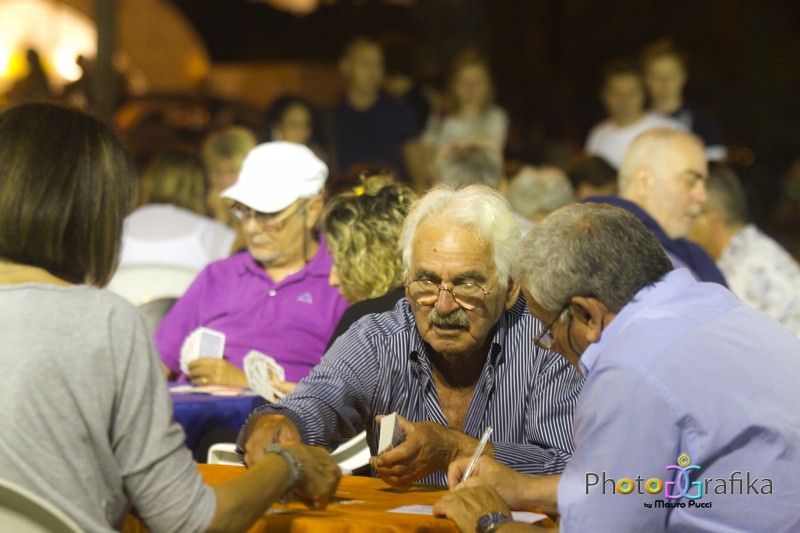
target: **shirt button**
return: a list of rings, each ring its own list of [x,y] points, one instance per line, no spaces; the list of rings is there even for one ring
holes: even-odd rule
[[[268,294],[271,297],[276,295],[277,293],[278,292],[274,289],[269,289]]]

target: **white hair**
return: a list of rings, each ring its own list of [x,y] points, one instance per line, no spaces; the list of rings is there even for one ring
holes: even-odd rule
[[[403,255],[403,266],[407,277],[412,259],[413,240],[420,225],[425,221],[434,219],[438,222],[446,222],[454,227],[467,228],[473,231],[478,239],[488,244],[493,252],[494,265],[498,274],[498,285],[505,289],[510,281],[511,265],[520,237],[520,230],[507,201],[498,192],[484,185],[471,185],[458,190],[443,184],[432,189],[414,204],[404,223],[400,238]]]
[[[553,211],[568,204],[575,202],[575,194],[572,186],[564,172],[555,167],[543,167],[538,169],[527,166],[522,168],[512,180],[508,190],[508,199],[511,206],[516,212],[528,217],[544,216]]]
[[[456,189],[471,185],[482,184],[493,188],[497,187],[503,175],[503,164],[501,148],[493,143],[467,141],[452,144],[443,148],[436,159],[437,180],[441,183],[449,185]]]

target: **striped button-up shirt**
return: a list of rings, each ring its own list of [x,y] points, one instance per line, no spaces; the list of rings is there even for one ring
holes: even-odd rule
[[[373,419],[378,415],[397,412],[413,422],[432,421],[448,425],[439,402],[427,346],[419,334],[408,301],[403,297],[392,311],[364,316],[334,343],[322,360],[282,403],[259,407],[251,416],[266,413],[285,415],[296,425],[305,443],[333,447],[365,429],[372,454],[376,453],[379,428]],[[523,298],[513,308],[503,312],[495,330],[489,353],[478,380],[465,420],[464,433],[478,439],[486,427],[491,426],[496,458],[518,471],[529,474],[553,474],[563,470],[573,450],[572,431],[573,410],[583,381],[579,373],[558,354],[536,348],[531,339],[543,327],[526,309]],[[446,485],[446,472],[441,470],[423,479],[423,483]]]

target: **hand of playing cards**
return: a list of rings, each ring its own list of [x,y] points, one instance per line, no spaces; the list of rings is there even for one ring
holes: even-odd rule
[[[184,341],[181,348],[180,359],[180,367],[183,374],[189,376],[189,371],[188,367],[190,362],[202,357],[217,358],[222,358],[224,353],[225,341],[225,334],[205,327],[199,327],[192,332]]]
[[[380,431],[378,449],[379,455],[393,448],[402,442],[406,438],[398,420],[398,415],[396,412],[382,417],[380,423]]]
[[[273,379],[280,381],[285,381],[285,373],[283,367],[278,364],[273,358],[255,350],[251,350],[244,358],[244,371],[251,389],[270,402],[277,402],[286,396],[283,392],[274,387],[273,383]]]

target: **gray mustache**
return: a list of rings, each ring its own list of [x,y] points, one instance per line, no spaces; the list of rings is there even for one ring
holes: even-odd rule
[[[463,309],[459,309],[445,316],[440,316],[434,307],[427,316],[427,321],[430,326],[434,327],[454,329],[469,329],[470,326],[468,317],[466,313]]]

